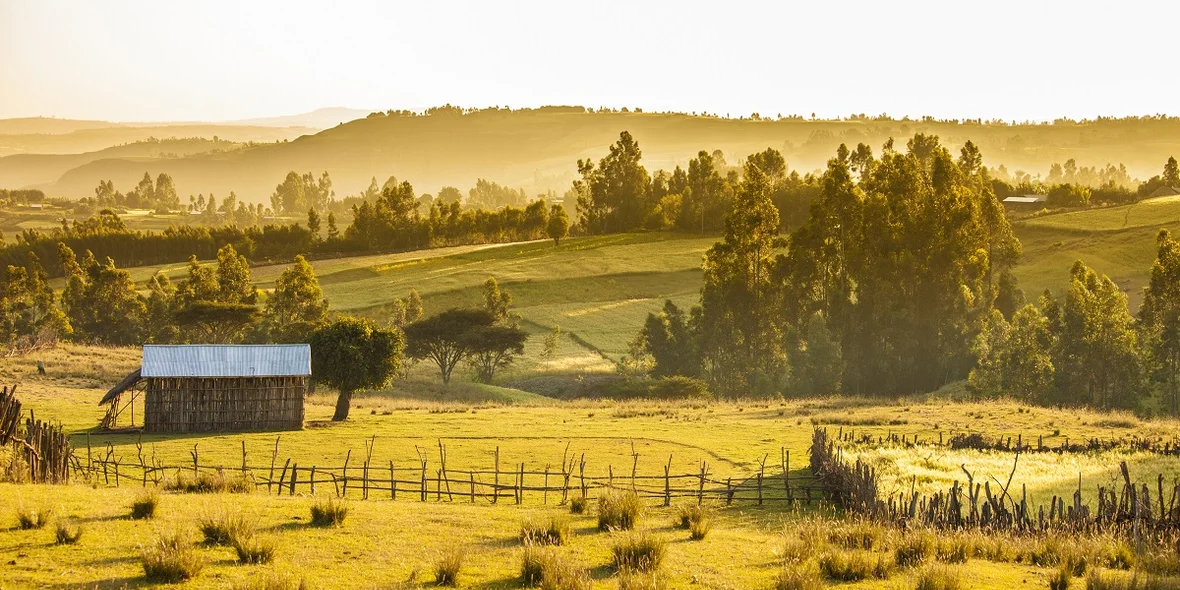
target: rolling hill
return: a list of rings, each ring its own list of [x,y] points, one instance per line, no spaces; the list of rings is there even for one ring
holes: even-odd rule
[[[366,187],[373,176],[382,179],[390,175],[412,182],[419,192],[434,192],[445,185],[467,188],[481,177],[537,193],[552,189],[563,193],[575,175],[578,158],[600,158],[622,130],[629,130],[640,142],[648,170],[683,165],[701,149],[722,150],[731,165],[748,154],[769,147],[782,150],[791,168],[807,172],[821,167],[840,143],[880,145],[891,137],[902,141],[918,132],[938,135],[953,148],[970,139],[982,148],[986,163],[1043,174],[1052,163],[1074,158],[1080,166],[1124,163],[1132,175],[1145,178],[1157,173],[1169,154],[1180,153],[1180,119],[1149,118],[1032,124],[923,121],[861,118],[841,121],[791,119],[761,120],[631,112],[588,112],[580,107],[547,107],[530,110],[485,110],[463,114],[443,110],[430,115],[376,114],[282,143],[262,145],[225,155],[194,154],[184,158],[134,160],[116,157],[93,160],[65,171],[49,191],[66,196],[88,196],[100,179],[112,179],[120,188],[134,183],[144,172],[172,174],[182,194],[235,192],[244,199],[263,203],[289,170],[330,172],[337,195],[355,194]],[[50,151],[66,137],[78,143],[89,134],[106,144],[78,151],[93,151],[111,145],[117,135],[132,136],[133,130],[121,128],[81,130],[58,136],[0,136],[0,155],[13,137],[24,137],[23,151]],[[294,134],[287,128],[209,126],[154,129],[156,136],[212,136],[238,141],[257,138],[251,133]]]

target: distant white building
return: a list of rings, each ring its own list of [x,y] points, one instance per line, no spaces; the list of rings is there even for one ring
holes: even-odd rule
[[[1047,195],[1037,194],[1027,194],[1023,195],[1011,196],[1004,199],[1002,203],[1009,205],[1027,205],[1046,202],[1047,198]]]

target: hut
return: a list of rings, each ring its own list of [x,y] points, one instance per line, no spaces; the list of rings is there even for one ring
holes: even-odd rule
[[[134,427],[136,402],[142,399],[142,429],[152,433],[229,432],[302,429],[304,414],[304,398],[310,387],[310,347],[305,344],[290,345],[144,345],[141,366],[107,392],[99,404],[109,406],[101,427],[111,429],[117,427],[120,418],[130,411],[130,425]]]

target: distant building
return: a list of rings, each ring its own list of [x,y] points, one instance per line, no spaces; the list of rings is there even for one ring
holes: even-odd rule
[[[1047,196],[1040,194],[1026,194],[1024,195],[1020,195],[1007,197],[1002,201],[1006,205],[1013,205],[1017,206],[1034,205],[1039,203],[1043,203],[1047,201]]]
[[[135,427],[134,411],[136,398],[143,396],[143,431],[159,433],[206,432],[232,432],[270,430],[297,430],[302,428],[304,415],[304,397],[309,388],[311,372],[310,347],[306,344],[289,345],[144,345],[142,366],[105,394],[99,405],[110,405],[102,424],[103,428],[115,428],[121,415],[130,408],[130,426]]]
[[[43,210],[45,205],[38,203],[35,204],[30,204],[28,205],[29,209],[36,210]]]
[[[1161,186],[1156,189],[1145,198],[1151,198],[1180,195],[1180,187],[1175,187]]]

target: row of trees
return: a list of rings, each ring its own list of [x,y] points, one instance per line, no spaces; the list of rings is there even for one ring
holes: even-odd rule
[[[96,188],[93,204],[99,208],[125,207],[132,209],[149,209],[160,212],[168,212],[182,209],[175,185],[171,176],[165,173],[160,173],[154,181],[149,173],[145,172],[143,177],[134,189],[125,194],[117,190],[113,182],[109,180],[100,182]]]

